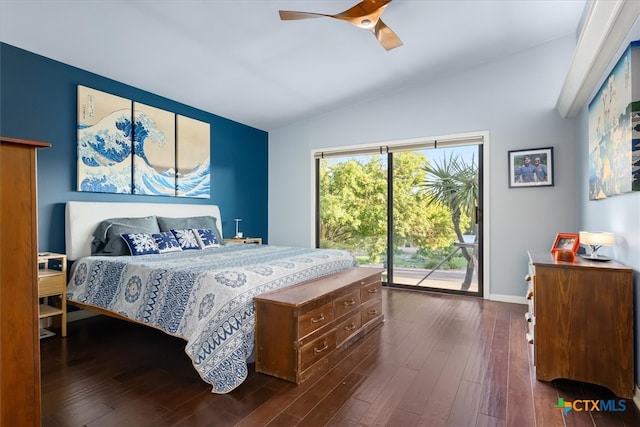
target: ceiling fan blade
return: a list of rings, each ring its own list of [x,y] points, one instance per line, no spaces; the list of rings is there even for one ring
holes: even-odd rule
[[[330,15],[315,13],[304,12],[292,11],[286,11],[280,10],[279,13],[281,20],[297,20],[314,18],[325,17],[333,17]]]
[[[380,43],[387,51],[403,45],[403,43],[400,39],[382,20],[378,20],[374,32],[374,34]]]
[[[364,0],[349,9],[335,15],[333,15],[334,17],[349,18],[361,18],[374,13],[380,11],[377,15],[379,17],[382,12],[381,9],[383,10],[392,0]]]

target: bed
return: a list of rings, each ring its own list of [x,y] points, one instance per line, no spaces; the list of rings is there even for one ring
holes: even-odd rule
[[[222,235],[220,209],[214,205],[89,202],[67,202],[65,235],[67,256],[72,265],[67,291],[68,303],[81,307],[159,329],[170,335],[186,340],[185,351],[202,379],[212,385],[212,393],[228,393],[242,383],[248,374],[247,362],[254,350],[255,308],[252,297],[272,290],[330,275],[357,265],[353,256],[347,251],[246,244],[223,244],[214,248],[134,256],[114,256],[92,255],[93,233],[103,221],[110,218],[167,217],[171,218],[214,217],[218,235]]]

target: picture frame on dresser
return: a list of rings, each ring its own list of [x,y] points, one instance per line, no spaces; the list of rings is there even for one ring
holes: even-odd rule
[[[551,248],[551,253],[554,254],[559,251],[571,251],[574,256],[577,252],[579,247],[579,234],[575,233],[558,233],[553,244]]]

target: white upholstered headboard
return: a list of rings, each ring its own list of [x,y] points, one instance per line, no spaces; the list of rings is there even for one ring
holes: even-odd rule
[[[214,216],[217,220],[217,225],[222,237],[222,222],[219,207],[214,205],[140,203],[99,202],[68,201],[66,205],[65,214],[65,233],[66,253],[69,260],[73,261],[85,256],[91,255],[91,244],[94,230],[102,220],[112,218],[135,217],[141,217],[153,215],[178,218],[196,216]]]

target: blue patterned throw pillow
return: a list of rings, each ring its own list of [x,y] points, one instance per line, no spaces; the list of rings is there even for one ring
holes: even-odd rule
[[[173,234],[174,233],[168,232],[162,232],[160,233],[152,234],[158,248],[159,253],[163,253],[172,252],[182,251],[180,245]]]
[[[124,240],[129,248],[131,255],[136,256],[140,255],[153,254],[158,254],[159,250],[154,238],[153,238],[152,234],[144,233],[124,233],[120,235]]]
[[[192,229],[185,229],[179,230],[171,229],[170,231],[174,236],[182,250],[199,250],[200,246],[198,241],[196,235]]]
[[[199,243],[201,249],[215,248],[220,246],[220,244],[216,237],[214,232],[210,229],[198,229],[194,231]]]

